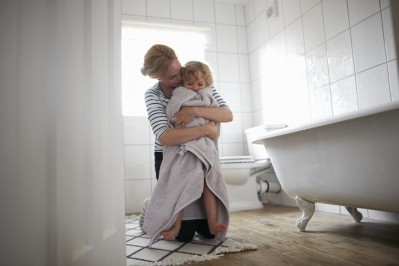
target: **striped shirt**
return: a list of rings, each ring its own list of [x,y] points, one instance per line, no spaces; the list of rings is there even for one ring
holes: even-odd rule
[[[163,152],[163,148],[159,141],[159,140],[164,132],[173,127],[171,123],[168,120],[165,110],[169,100],[165,95],[161,89],[158,82],[152,87],[145,92],[145,101],[148,115],[148,119],[151,125],[153,132],[155,136],[155,152]],[[217,100],[219,107],[223,107],[228,108],[228,105],[226,103],[221,97],[214,87],[212,87],[212,93],[213,97]]]

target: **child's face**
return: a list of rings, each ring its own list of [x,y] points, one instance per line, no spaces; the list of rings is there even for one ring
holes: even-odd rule
[[[195,77],[188,80],[184,80],[183,82],[183,86],[186,88],[197,92],[198,91],[205,88],[206,87],[206,83],[203,77],[203,73],[202,72],[198,72],[197,74],[197,78],[195,78]]]

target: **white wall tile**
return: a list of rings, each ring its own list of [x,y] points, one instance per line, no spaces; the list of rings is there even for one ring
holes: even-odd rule
[[[260,15],[256,17],[255,22],[256,26],[257,46],[261,45],[270,39],[269,23],[268,22],[264,13],[261,13]]]
[[[219,66],[218,69],[219,77],[219,81],[230,82],[239,82],[239,72],[238,55],[236,54],[232,54],[218,53],[218,62]]]
[[[247,129],[255,126],[253,122],[252,113],[242,113],[242,119],[244,134],[245,132],[246,128]],[[247,146],[247,142],[246,135],[244,135],[244,144],[246,153],[244,154],[247,154],[248,150]]]
[[[388,221],[397,223],[399,220],[399,213],[388,212],[373,210],[368,210],[368,217],[369,219],[378,220]]]
[[[253,112],[253,124],[257,125],[265,123],[266,123],[268,122],[264,120],[263,113],[264,112],[262,108],[261,110],[257,110]]]
[[[297,57],[303,54],[304,52],[304,42],[303,37],[302,20],[297,20],[286,28],[286,34],[287,56],[287,60],[289,60]]]
[[[395,37],[394,28],[392,22],[392,12],[391,8],[388,8],[382,11],[383,28],[385,44],[386,51],[387,57],[387,61],[391,60],[396,59],[397,55],[395,45]]]
[[[239,68],[240,82],[247,82],[247,84],[250,80],[249,65],[248,60],[248,56],[239,54],[238,56],[239,62]]]
[[[329,77],[327,59],[326,48],[325,44],[323,44],[313,49],[306,54],[307,75],[309,88],[313,89],[321,87],[329,83]]]
[[[337,115],[354,111],[358,109],[357,93],[356,86],[355,76],[351,76],[331,84],[331,93],[333,112],[334,115]]]
[[[287,61],[286,47],[286,43],[285,32],[282,32],[277,35],[271,39],[270,46],[270,51],[273,56],[273,60],[272,62],[274,65],[274,67],[279,67],[284,65]]]
[[[151,189],[151,180],[125,180],[125,211],[127,214],[134,213],[140,213],[142,209],[144,200],[147,198],[151,197],[152,192]]]
[[[340,214],[340,206],[336,205],[326,204],[320,203],[316,203],[316,210],[319,211],[328,212],[333,213]]]
[[[125,146],[125,179],[151,179],[150,165],[151,159],[152,154],[150,154],[151,150],[150,145],[133,145],[131,146]]]
[[[322,15],[322,8],[320,3],[303,16],[303,27],[304,35],[305,51],[308,51],[318,46],[325,41],[324,29],[324,25]]]
[[[235,6],[236,22],[237,26],[241,26],[245,27],[246,26],[245,15],[244,5],[237,5]]]
[[[215,22],[215,14],[214,1],[212,0],[193,0],[194,18],[195,21],[211,22],[211,23]]]
[[[252,104],[252,109],[253,111],[262,109],[264,104],[262,99],[263,95],[263,89],[261,86],[261,79],[259,79],[254,81],[253,81],[251,85],[252,96],[251,100]]]
[[[214,82],[215,82],[219,81],[218,68],[218,64],[217,53],[215,52],[205,52],[205,60],[208,64],[211,69],[213,76]]]
[[[334,82],[338,80],[349,76],[354,74],[354,65],[353,61],[351,39],[349,30],[348,30],[327,41],[327,59],[329,70],[330,82]]]
[[[255,12],[254,5],[254,1],[248,1],[244,8],[245,15],[246,25],[250,24],[251,21],[252,23],[255,18]]]
[[[399,81],[397,60],[394,60],[388,63],[389,82],[390,84],[391,98],[393,100],[399,100]]]
[[[300,1],[298,0],[282,0],[282,4],[283,8],[285,25],[287,26],[299,18],[301,15]]]
[[[251,52],[256,49],[257,45],[257,39],[256,22],[254,19],[247,27],[247,38],[248,48],[248,52]]]
[[[223,95],[223,99],[227,102],[232,112],[241,112],[241,92],[239,83],[227,82],[220,82],[219,85],[219,90],[221,95]]]
[[[234,25],[236,25],[235,10],[235,8],[233,4],[226,3],[221,1],[215,1],[215,9],[216,23]]]
[[[248,83],[240,83],[241,99],[241,108],[242,112],[252,112],[252,108],[251,93],[250,84]]]
[[[317,5],[322,1],[320,0],[300,0],[301,8],[302,15],[303,14],[307,12],[312,8]]]
[[[332,115],[331,98],[330,90],[330,86],[325,86],[323,87],[309,91],[311,117],[312,120],[315,120],[320,119],[333,116]]]
[[[147,16],[152,17],[165,18],[169,19],[171,18],[170,9],[170,3],[169,1],[159,0],[147,0]]]
[[[265,11],[268,7],[269,3],[270,5],[272,1],[273,3],[273,0],[255,0],[253,1],[254,5],[254,11],[255,16],[257,16],[261,13]]]
[[[357,86],[359,102],[359,107],[363,108],[384,103],[391,101],[389,86],[388,75],[387,70],[387,66],[388,65],[384,64],[360,73],[356,75]]]
[[[261,74],[260,75],[261,68],[260,70],[261,65],[260,56],[258,49],[256,50],[255,50],[249,54],[249,58],[250,74],[250,79],[253,80],[259,79]]]
[[[349,28],[349,24],[347,4],[346,0],[327,0],[322,2],[325,31],[326,37],[327,40],[344,31]]]
[[[127,14],[141,16],[146,16],[146,0],[123,0],[122,5],[122,9],[124,14]]]
[[[369,17],[373,15],[380,10],[379,0],[348,0],[348,4],[349,14],[350,25],[352,26]]]
[[[226,143],[222,145],[224,146],[223,147],[220,151],[219,149],[220,155],[221,156],[240,156],[245,155],[244,143]]]
[[[356,73],[375,66],[382,63],[386,61],[385,49],[384,42],[382,26],[381,18],[381,14],[377,14],[358,24],[351,29],[353,47],[353,51],[355,64],[355,69]]]
[[[304,54],[291,61],[287,63],[286,67],[285,68],[285,76],[287,77],[284,83],[286,84],[287,95],[292,95],[292,93],[296,93],[298,92],[302,93],[306,93],[308,89],[307,74],[306,62]]]
[[[234,118],[232,122],[226,123],[222,123],[221,126],[221,142],[224,143],[240,143],[244,142],[245,138],[244,137],[244,133],[242,123],[242,117],[241,113],[239,113],[233,112]]]
[[[282,197],[282,201],[281,204],[285,206],[288,206],[297,207],[296,201],[291,197],[287,195],[283,190],[281,193]],[[294,227],[294,222],[293,225]]]
[[[235,29],[237,29],[237,45],[238,53],[246,54],[248,53],[247,36],[246,27],[241,27],[239,26]]]
[[[281,0],[277,0],[278,6],[278,15],[275,17],[273,17],[268,20],[270,29],[270,36],[272,37],[280,33],[284,30],[284,25],[285,27],[284,21],[284,17],[283,13],[282,2]]]
[[[180,0],[171,0],[171,17],[172,19],[193,21],[193,5],[192,1]]]
[[[124,143],[127,144],[148,144],[148,145],[152,143],[152,138],[150,141],[149,129],[150,131],[150,126],[147,117],[124,117]]]
[[[217,51],[220,52],[233,53],[237,53],[238,49],[237,42],[237,33],[236,26],[218,24],[216,25],[217,39]]]

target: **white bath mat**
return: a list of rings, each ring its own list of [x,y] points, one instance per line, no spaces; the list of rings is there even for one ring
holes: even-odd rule
[[[130,217],[126,219],[126,246],[127,266],[140,265],[182,265],[185,263],[210,260],[218,258],[224,254],[228,253],[239,252],[258,249],[256,245],[251,243],[241,243],[228,237],[225,241],[221,242],[215,239],[206,239],[196,236],[191,242],[187,243],[173,241],[159,240],[150,247],[148,247],[149,240],[149,236],[140,230],[138,222],[138,217]]]

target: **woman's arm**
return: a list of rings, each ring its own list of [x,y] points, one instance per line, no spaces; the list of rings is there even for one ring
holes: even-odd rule
[[[175,114],[173,121],[176,127],[183,127],[196,118],[201,117],[210,121],[214,121],[218,123],[225,122],[229,122],[233,120],[233,116],[231,111],[227,108],[223,107],[183,107],[180,111]]]
[[[185,128],[171,128],[167,130],[163,133],[159,139],[160,143],[164,145],[170,146],[183,144],[189,141],[198,139],[202,137],[208,137],[213,140],[217,139],[219,132],[215,122],[211,122],[207,124],[200,126]]]
[[[212,95],[217,102],[219,107],[183,107],[180,111],[175,114],[173,122],[175,126],[179,127],[183,127],[196,118],[201,117],[210,121],[214,121],[218,123],[227,122],[231,122],[233,119],[233,115],[227,104],[219,94],[213,86],[212,89]]]

